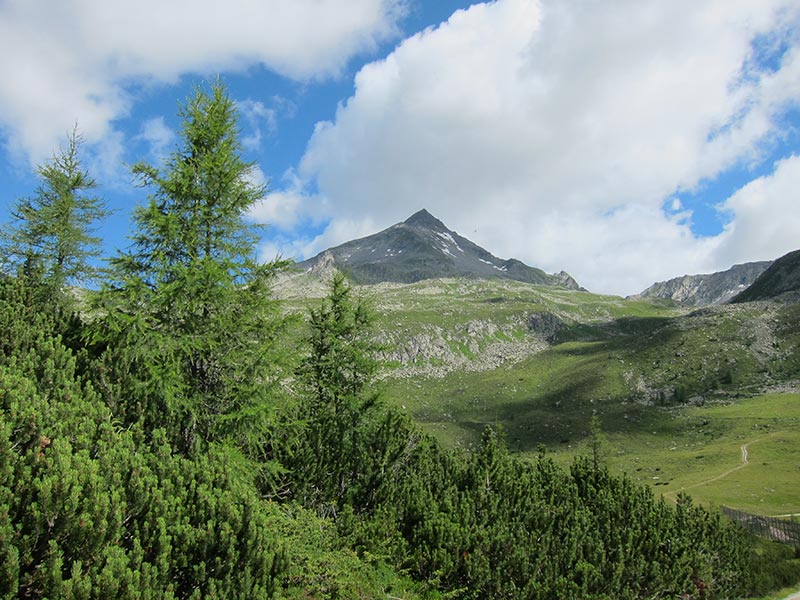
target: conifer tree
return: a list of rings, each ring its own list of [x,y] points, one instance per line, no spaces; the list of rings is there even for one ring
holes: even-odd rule
[[[112,261],[114,280],[100,297],[108,316],[101,336],[115,340],[114,345],[127,349],[126,355],[113,358],[133,374],[133,386],[119,394],[120,410],[130,422],[141,418],[151,427],[167,423],[176,445],[189,452],[198,442],[233,438],[250,453],[262,453],[267,435],[263,427],[270,414],[268,398],[278,377],[281,358],[276,339],[283,325],[267,292],[268,279],[283,263],[258,264],[255,253],[256,227],[247,219],[247,211],[264,195],[264,186],[254,184],[251,176],[254,165],[242,159],[235,104],[219,81],[208,89],[198,88],[182,110],[181,143],[163,169],[141,162],[132,168],[144,186],[153,190],[148,202],[134,212],[135,229],[130,250]]]
[[[2,236],[2,248],[6,264],[37,286],[43,284],[52,292],[59,294],[66,285],[84,283],[98,276],[98,270],[91,260],[101,255],[100,239],[94,235],[98,222],[108,215],[103,199],[91,195],[97,184],[83,167],[79,156],[82,139],[76,128],[69,135],[65,146],[60,148],[48,162],[37,167],[39,185],[33,197],[21,198],[11,210],[12,222],[7,233]]]
[[[75,354],[61,342],[57,321],[50,312],[31,308],[25,284],[20,278],[0,277],[0,516],[0,598],[271,598],[279,576],[285,566],[282,551],[274,538],[271,512],[252,485],[240,485],[227,457],[216,448],[190,461],[174,452],[162,430],[154,430],[148,443],[143,443],[138,427],[121,428],[92,384],[77,373]]]
[[[121,284],[129,293],[142,292],[155,310],[160,327],[191,336],[207,330],[215,317],[229,310],[228,302],[241,286],[254,285],[261,271],[253,251],[257,238],[255,228],[246,218],[247,212],[264,194],[265,186],[254,184],[251,176],[254,165],[241,159],[235,104],[218,81],[207,93],[199,87],[180,114],[184,118],[181,134],[183,145],[171,157],[163,172],[158,167],[141,162],[133,166],[133,173],[140,177],[141,185],[155,189],[146,206],[137,208],[134,217],[136,227],[132,250],[112,261],[122,279]],[[203,373],[203,385],[209,385],[210,373]]]
[[[301,372],[311,386],[317,411],[326,407],[335,414],[347,412],[347,404],[358,404],[367,385],[371,382],[377,367],[374,352],[377,346],[369,337],[368,329],[374,317],[363,300],[353,298],[351,289],[343,274],[336,272],[331,279],[329,293],[322,306],[311,310],[309,314],[310,335],[307,340],[310,346],[310,353],[301,367]]]
[[[368,409],[375,404],[377,396],[367,390],[378,366],[374,356],[377,345],[370,339],[369,330],[373,317],[363,299],[353,298],[352,291],[344,276],[337,272],[331,280],[329,293],[321,306],[310,311],[308,343],[310,350],[298,371],[310,394],[305,408],[309,425],[303,450],[298,456],[297,467],[305,473],[307,491],[314,497],[306,499],[314,503],[339,501],[346,494],[356,493],[356,483],[364,462],[360,453],[365,450],[360,438]]]

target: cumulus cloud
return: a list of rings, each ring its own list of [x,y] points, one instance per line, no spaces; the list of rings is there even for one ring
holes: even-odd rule
[[[758,226],[736,195],[724,206],[735,218],[722,238],[698,238],[690,232],[690,213],[669,202],[736,165],[759,164],[781,129],[782,113],[800,100],[796,4],[788,0],[716,0],[588,2],[566,0],[500,0],[456,12],[446,23],[405,40],[386,59],[364,66],[355,78],[355,94],[339,107],[334,121],[318,124],[297,171],[303,180],[314,183],[336,216],[320,238],[306,245],[309,253],[344,240],[363,223],[385,228],[424,206],[451,226],[501,256],[514,256],[549,270],[568,269],[583,285],[598,291],[632,294],[654,281],[688,271],[727,268],[733,236],[750,245],[743,231]],[[767,65],[757,56],[759,43],[790,48]],[[769,186],[776,188],[788,166],[780,165]]]
[[[720,206],[720,210],[730,212],[733,219],[719,238],[718,255],[723,262],[730,264],[752,260],[771,260],[798,248],[798,233],[800,229],[800,213],[797,206],[797,191],[800,187],[800,156],[794,155],[776,162],[773,173],[753,180],[730,197]]]
[[[267,135],[273,134],[277,127],[277,111],[273,108],[268,108],[263,102],[250,99],[236,102],[241,119],[245,121],[248,127],[248,131],[240,138],[245,149],[256,150],[261,146],[263,134],[266,130]]]
[[[352,240],[367,236],[377,231],[376,223],[371,219],[336,219],[318,236],[300,236],[279,229],[270,235],[268,239],[262,243],[259,249],[259,256],[261,260],[266,261],[273,260],[276,256],[300,261],[317,253],[320,248],[326,248],[334,245],[343,240]]]
[[[147,143],[149,147],[149,154],[152,161],[156,163],[163,163],[168,156],[172,152],[177,141],[177,133],[168,126],[167,126],[163,117],[157,117],[146,120],[142,125],[140,132],[137,137]]]
[[[123,160],[126,149],[126,142],[125,137],[120,131],[111,131],[92,146],[91,151],[85,153],[84,158],[88,172],[97,178],[103,188],[123,189],[131,180],[131,175],[128,167]]]
[[[250,218],[257,222],[266,224],[286,232],[294,229],[303,222],[310,222],[318,223],[332,216],[324,205],[320,204],[321,199],[306,191],[303,187],[303,183],[293,170],[289,170],[282,178],[282,188],[277,191],[269,191],[266,196],[252,207],[249,214]],[[262,175],[260,180],[255,181],[259,186],[267,183],[263,176],[263,172],[259,171]]]
[[[88,141],[93,142],[108,136],[113,119],[125,116],[132,103],[125,90],[129,83],[173,82],[183,73],[202,73],[238,70],[259,63],[290,78],[306,80],[337,75],[353,54],[373,48],[379,41],[396,34],[395,25],[404,8],[404,0],[266,0],[259,2],[232,0],[223,3],[207,0],[108,2],[97,0],[70,0],[54,3],[47,0],[10,0],[0,3],[0,53],[5,57],[0,82],[0,122],[10,151],[35,162],[49,155],[65,131],[69,131],[76,120]]]

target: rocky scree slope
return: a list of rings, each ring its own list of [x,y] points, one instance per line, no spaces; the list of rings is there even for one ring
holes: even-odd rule
[[[555,286],[572,289],[581,289],[578,284],[566,271],[551,275],[514,259],[503,260],[451,230],[424,209],[404,221],[375,234],[333,247],[297,265],[302,270],[314,269],[321,263],[338,268],[357,284],[372,284],[386,282],[411,283],[429,279],[461,277],[475,279],[507,279],[540,285]]]
[[[736,265],[725,271],[709,274],[686,275],[661,282],[657,282],[638,294],[629,298],[637,299],[665,299],[672,300],[681,305],[689,307],[698,307],[723,304],[750,286],[771,265],[773,261],[763,261]]]
[[[642,314],[649,317],[665,317],[679,314],[679,309],[657,306],[647,301],[633,302],[620,298],[549,286],[536,286],[510,280],[451,278],[421,281],[413,284],[386,283],[358,287],[358,292],[371,299],[378,318],[374,329],[384,350],[381,358],[389,367],[385,373],[387,377],[443,377],[452,372],[488,371],[526,359],[568,339],[587,335],[593,336],[597,328],[611,327],[617,318]]]
[[[567,338],[595,335],[595,329],[610,327],[621,317],[667,317],[683,313],[682,309],[657,304],[647,300],[633,301],[614,296],[603,296],[563,287],[533,285],[509,279],[443,278],[423,280],[410,284],[389,282],[355,286],[356,294],[369,302],[377,319],[372,331],[383,349],[380,358],[387,366],[385,377],[442,377],[453,372],[486,371],[514,363],[541,352]],[[328,293],[328,283],[335,268],[331,254],[324,254],[313,268],[303,273],[285,274],[278,277],[273,286],[273,295],[281,301],[287,313],[302,314]]]
[[[632,401],[642,405],[696,404],[715,397],[725,398],[742,392],[753,393],[790,383],[793,390],[800,375],[799,329],[800,305],[765,302],[709,306],[687,313],[686,308],[645,299],[632,300],[551,286],[537,286],[506,279],[444,278],[405,284],[387,282],[356,287],[356,293],[371,302],[376,317],[373,332],[383,349],[379,358],[384,363],[383,378],[428,386],[435,380],[452,380],[476,372],[497,372],[493,379],[514,385],[518,378],[540,380],[548,394],[586,400]],[[334,267],[330,255],[313,270],[277,282],[275,292],[289,312],[303,312],[327,293],[327,280]]]

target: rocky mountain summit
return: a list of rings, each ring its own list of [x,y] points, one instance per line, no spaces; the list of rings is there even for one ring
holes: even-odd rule
[[[304,270],[336,267],[347,275],[354,283],[371,284],[386,282],[408,283],[437,278],[460,277],[475,279],[508,279],[528,283],[580,290],[578,283],[565,271],[551,275],[537,268],[531,267],[516,259],[502,259],[446,227],[442,222],[423,209],[404,221],[375,234],[333,247],[297,265]]]
[[[709,274],[686,275],[661,282],[657,282],[638,294],[629,298],[636,299],[668,299],[685,306],[698,307],[723,304],[748,288],[771,265],[773,261],[763,261],[736,265],[725,271]]]

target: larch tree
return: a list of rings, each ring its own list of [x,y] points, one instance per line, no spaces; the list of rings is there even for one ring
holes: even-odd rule
[[[378,364],[375,357],[378,347],[371,337],[370,326],[374,316],[363,299],[353,297],[352,289],[342,274],[337,272],[331,280],[329,292],[322,305],[309,311],[309,332],[306,341],[310,351],[296,371],[309,392],[304,411],[309,425],[304,435],[305,444],[295,457],[297,463],[295,469],[303,481],[299,492],[311,504],[332,505],[341,501],[345,494],[353,492],[365,464],[363,453],[365,449],[361,438],[369,409],[375,405],[377,397],[370,389]]]
[[[99,270],[94,261],[101,253],[101,240],[95,234],[99,222],[108,215],[104,200],[92,194],[98,185],[81,163],[80,154],[82,139],[76,127],[68,136],[66,142],[52,158],[37,168],[39,184],[33,196],[20,199],[11,210],[12,222],[2,238],[5,265],[34,284],[44,286],[48,291],[60,295],[66,286],[87,284],[97,277]]]
[[[257,230],[248,217],[248,210],[265,194],[264,186],[253,183],[254,164],[242,159],[235,104],[219,81],[208,89],[198,88],[182,110],[181,143],[163,168],[143,163],[135,164],[133,171],[152,192],[147,203],[134,212],[135,231],[129,251],[112,260],[113,280],[100,297],[106,317],[103,337],[115,341],[116,353],[127,347],[126,356],[115,359],[120,367],[137,374],[134,389],[120,392],[118,409],[128,421],[143,420],[148,427],[165,426],[173,432],[173,442],[189,453],[198,443],[231,439],[262,464],[267,464],[269,399],[281,377],[282,352],[277,341],[284,324],[267,292],[270,277],[282,263],[258,264],[256,253]]]

